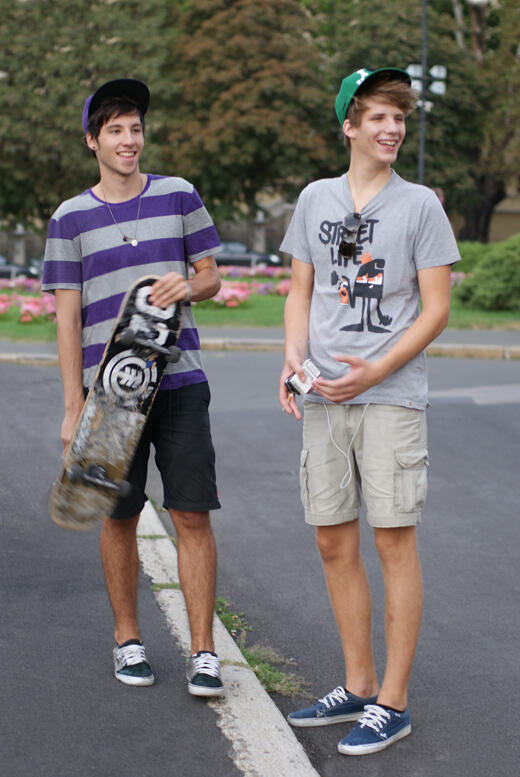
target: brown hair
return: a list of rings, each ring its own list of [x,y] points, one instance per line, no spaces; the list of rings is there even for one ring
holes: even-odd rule
[[[383,73],[368,80],[367,84],[362,86],[354,96],[348,108],[346,115],[352,126],[356,127],[360,125],[363,113],[367,110],[366,99],[376,99],[396,105],[407,117],[416,107],[417,94],[405,80],[396,77],[390,73]],[[344,144],[346,148],[350,149],[350,139],[344,135]]]
[[[89,118],[87,126],[87,132],[91,135],[94,140],[98,139],[102,127],[111,119],[123,115],[136,113],[138,115],[144,135],[145,125],[144,115],[136,102],[130,98],[124,97],[110,97],[103,101],[97,109],[92,114]],[[97,156],[93,150],[92,155]]]

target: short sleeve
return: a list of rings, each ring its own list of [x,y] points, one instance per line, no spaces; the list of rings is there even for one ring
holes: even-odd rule
[[[56,213],[50,219],[44,257],[42,280],[42,291],[52,291],[56,289],[67,289],[82,290],[82,269],[81,256],[78,243],[79,237],[72,218],[70,214],[65,214],[61,219]]]
[[[186,255],[192,263],[206,256],[216,254],[221,248],[219,237],[213,222],[197,191],[194,187],[192,192],[185,195],[185,200],[183,204],[183,231]]]
[[[280,246],[280,250],[288,254],[301,261],[308,263],[312,263],[312,256],[308,238],[306,219],[308,205],[309,189],[307,186],[301,193],[298,199],[297,204],[286,233]]]
[[[413,255],[417,270],[433,267],[453,264],[460,260],[460,256],[452,227],[438,198],[432,191],[424,201],[420,210],[419,223],[415,238]]]

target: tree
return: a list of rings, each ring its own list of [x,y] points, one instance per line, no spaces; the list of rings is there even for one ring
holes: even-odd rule
[[[448,71],[446,96],[432,98],[433,108],[427,119],[425,166],[425,184],[444,191],[447,210],[464,214],[465,222],[461,237],[473,240],[487,240],[490,220],[494,206],[502,198],[508,170],[518,169],[519,161],[519,66],[520,14],[516,0],[484,0],[475,5],[475,0],[431,0],[428,4],[428,63],[447,65]],[[337,3],[332,0],[301,0],[315,5],[319,12],[319,36],[316,41],[325,56],[328,88],[337,90],[344,75],[362,66],[373,68],[394,64],[406,68],[409,63],[421,63],[421,3],[416,0],[373,0],[367,13],[367,3],[359,0]],[[416,113],[407,122],[408,135],[396,169],[412,181],[417,177],[418,123]]]
[[[250,220],[257,215],[259,191],[267,189],[292,196],[330,157],[329,144],[321,130],[323,113],[328,109],[321,87],[318,56],[312,42],[312,18],[297,0],[194,0],[174,21],[179,30],[171,65],[172,80],[179,86],[163,146],[165,162],[178,173],[195,182],[217,218],[228,217],[242,204]]]
[[[163,48],[159,44],[164,28],[165,12],[162,0],[92,0],[88,3],[74,0],[1,0],[0,55],[0,143],[2,150],[0,157],[0,219],[41,228],[60,201],[93,184],[97,169],[82,139],[81,117],[84,100],[101,83],[115,77],[132,76],[161,85],[160,68]],[[159,151],[153,140],[147,147],[145,159],[152,166],[159,162]],[[153,122],[161,123],[160,113],[152,121],[148,129],[154,131]]]
[[[459,47],[470,61],[470,66],[476,82],[475,98],[482,112],[480,141],[474,164],[475,195],[465,213],[466,219],[461,237],[471,240],[487,240],[493,208],[503,196],[507,180],[514,174],[517,182],[520,163],[520,103],[518,97],[520,90],[520,9],[516,0],[501,0],[497,2],[477,2],[473,1],[466,4],[466,16],[456,9],[459,27]],[[460,5],[460,0],[454,0],[454,9]]]

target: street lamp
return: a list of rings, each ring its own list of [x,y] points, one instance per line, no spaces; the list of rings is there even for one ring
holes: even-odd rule
[[[427,61],[428,52],[427,29],[427,0],[422,0],[422,15],[421,19],[422,41],[421,64],[412,64],[406,69],[412,80],[412,87],[420,93],[420,98],[418,102],[420,112],[418,168],[418,183],[423,185],[424,177],[424,157],[426,126],[426,113],[430,111],[433,106],[432,102],[426,99],[428,88],[431,94],[444,95],[446,91],[446,84],[447,68],[441,65],[434,65],[428,72]]]

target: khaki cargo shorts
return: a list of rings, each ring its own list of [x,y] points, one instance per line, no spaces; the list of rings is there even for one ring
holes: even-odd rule
[[[304,403],[303,446],[300,464],[300,487],[306,522],[317,526],[334,525],[354,520],[359,517],[362,498],[366,503],[368,523],[374,527],[386,528],[416,525],[421,521],[421,511],[426,500],[428,460],[425,411],[390,405],[340,405],[308,402]]]

